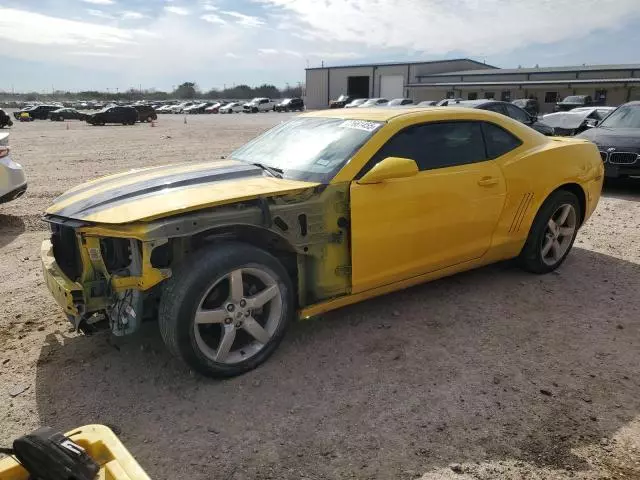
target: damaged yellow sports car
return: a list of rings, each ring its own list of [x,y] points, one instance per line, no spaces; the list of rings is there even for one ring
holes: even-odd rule
[[[173,353],[204,375],[234,376],[258,366],[276,349],[293,317],[308,317],[368,298],[504,259],[517,258],[523,267],[537,274],[553,271],[564,261],[582,224],[589,218],[599,201],[604,169],[596,145],[583,140],[546,137],[510,118],[484,110],[437,108],[328,110],[301,115],[275,127],[232,153],[226,160],[146,168],[97,179],[66,192],[47,210],[45,220],[51,225],[51,238],[42,244],[42,260],[47,286],[76,328],[86,329],[108,324],[115,336],[133,333],[145,318],[158,318],[163,339]]]

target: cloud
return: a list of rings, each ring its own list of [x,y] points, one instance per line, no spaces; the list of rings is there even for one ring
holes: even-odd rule
[[[200,17],[201,19],[210,23],[219,24],[227,24],[227,21],[223,19],[218,15],[214,14],[205,14]]]
[[[112,46],[135,43],[135,33],[115,27],[65,19],[27,11],[0,7],[0,39],[17,43],[49,46],[70,45],[85,45],[89,46],[102,45]],[[21,34],[27,24],[31,33],[27,35]],[[11,52],[11,48],[6,51]]]
[[[302,57],[302,55],[301,53],[296,51],[284,49],[283,53],[294,56],[298,57]]]
[[[224,54],[225,57],[230,58],[240,58],[240,56],[230,52],[228,52]]]
[[[105,19],[114,20],[115,18],[114,16],[106,13],[100,10],[94,9],[87,9],[87,13],[92,16]]]
[[[189,15],[190,11],[189,10],[182,7],[174,6],[165,6],[164,9],[167,12],[183,16]]]
[[[243,14],[239,12],[233,11],[221,11],[220,13],[233,17],[237,19],[237,24],[248,27],[257,27],[265,24],[265,22],[258,17]]]
[[[206,11],[216,11],[220,9],[214,5],[209,1],[202,1],[201,4],[202,9]]]
[[[121,13],[121,18],[124,20],[136,20],[146,18],[147,16],[139,12],[133,11],[124,11],[122,12]]]
[[[98,5],[112,5],[115,3],[114,0],[81,0],[84,1],[86,3],[88,3]]]
[[[270,48],[262,48],[257,51],[261,54],[267,55],[271,55],[278,54],[278,50]]]
[[[370,0],[313,1],[305,0],[257,0],[281,13],[292,15],[297,24],[307,27],[308,33],[305,40],[321,42],[325,38],[330,38],[332,43],[348,43],[371,49],[402,49],[439,55],[453,51],[469,54],[484,54],[507,51],[536,42],[551,43],[583,36],[597,29],[614,28],[631,17],[639,18],[638,0],[619,0],[603,3],[599,0],[582,0],[578,11],[574,0],[544,0],[537,2],[502,0],[378,0],[374,2]],[[305,33],[298,31],[298,38]]]

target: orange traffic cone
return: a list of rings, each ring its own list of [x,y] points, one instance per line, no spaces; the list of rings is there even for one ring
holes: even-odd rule
[[[68,122],[64,122],[66,123],[66,130],[69,130],[69,123]]]
[[[184,124],[187,124],[187,118],[188,117],[184,116]]]
[[[156,121],[152,120],[150,125],[151,127],[155,127],[156,125],[155,126],[155,122]]]

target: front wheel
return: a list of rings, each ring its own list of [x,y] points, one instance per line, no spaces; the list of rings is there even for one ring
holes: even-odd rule
[[[537,274],[548,273],[558,268],[565,260],[572,247],[580,225],[581,218],[581,206],[575,194],[565,190],[558,190],[547,198],[536,215],[524,247],[519,257],[519,262],[524,269]]]
[[[293,287],[287,271],[279,261],[266,251],[241,243],[229,243],[202,249],[194,254],[176,269],[164,288],[159,313],[159,319],[161,334],[169,350],[195,370],[207,376],[228,377],[244,373],[258,366],[270,356],[283,338],[287,325],[294,314]]]

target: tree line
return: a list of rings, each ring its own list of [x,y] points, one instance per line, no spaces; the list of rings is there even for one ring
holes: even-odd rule
[[[92,90],[76,92],[62,91],[55,91],[51,93],[43,94],[35,92],[23,93],[0,93],[0,97],[6,100],[23,101],[70,100],[128,101],[145,100],[155,100],[159,101],[173,99],[191,100],[196,99],[246,99],[256,97],[283,98],[288,97],[301,97],[303,93],[302,83],[296,86],[279,89],[275,86],[270,84],[264,84],[254,87],[244,84],[222,89],[212,89],[202,92],[195,82],[184,82],[169,92],[152,89],[142,90],[132,88],[123,92],[117,91],[96,91]]]

